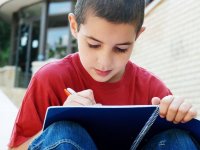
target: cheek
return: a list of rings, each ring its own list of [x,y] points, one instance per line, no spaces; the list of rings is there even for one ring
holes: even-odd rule
[[[125,65],[126,67],[126,65],[130,58],[130,53],[127,53],[127,54],[119,56],[115,58],[115,62],[116,66],[121,67],[119,68],[123,68]]]
[[[80,50],[79,48],[79,53],[81,60],[83,66],[87,69],[91,67],[92,65],[96,64],[95,60],[95,56],[86,48],[84,50],[83,46]]]
[[[120,61],[119,63],[119,60],[115,66],[117,70],[121,70],[126,66],[127,62],[128,61]]]

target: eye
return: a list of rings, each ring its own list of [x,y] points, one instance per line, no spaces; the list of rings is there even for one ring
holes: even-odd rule
[[[88,42],[88,46],[91,48],[98,48],[102,45],[97,45],[89,44]]]
[[[124,49],[123,47],[123,49],[118,47],[116,47],[113,49],[117,52],[121,53],[125,53],[128,49],[129,48]]]

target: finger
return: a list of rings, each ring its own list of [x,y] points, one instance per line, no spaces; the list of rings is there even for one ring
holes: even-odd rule
[[[92,101],[95,105],[96,103],[94,99],[94,95],[92,90],[90,89],[88,89],[77,93],[79,96],[92,100]]]
[[[181,122],[184,118],[189,110],[192,106],[191,104],[184,102],[180,105],[180,106],[177,113],[175,118],[173,122],[176,124],[177,123]]]
[[[164,97],[160,102],[160,117],[164,118],[165,117],[166,117],[169,105],[170,105],[174,98],[172,95],[171,95]]]
[[[191,107],[184,118],[181,122],[184,123],[189,121],[197,116],[197,110],[193,107]]]
[[[180,106],[183,102],[184,101],[183,98],[174,98],[170,105],[169,106],[167,111],[166,118],[168,121],[174,121],[175,118],[177,113]]]
[[[93,105],[94,103],[94,101],[90,99],[80,96],[77,94],[72,94],[74,95],[70,95],[67,99],[66,104],[70,105],[74,104],[84,106]]]
[[[67,101],[62,105],[65,106],[83,106],[83,104],[75,101]]]
[[[153,97],[151,101],[152,103],[152,105],[159,105],[160,103],[160,101],[161,99],[157,97]]]
[[[102,104],[98,103],[96,104],[93,105],[95,106],[102,106]]]
[[[66,98],[68,99],[64,102],[63,106],[82,106],[84,105],[78,102],[73,101],[69,98]],[[68,97],[69,97],[69,96],[68,95]]]

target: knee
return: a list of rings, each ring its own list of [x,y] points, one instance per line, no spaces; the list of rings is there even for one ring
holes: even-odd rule
[[[182,140],[182,142],[186,140],[190,140],[191,138],[190,134],[186,131],[179,129],[171,129],[164,131],[156,135],[155,138],[162,139],[166,139],[163,141],[179,142],[177,141],[181,142]]]
[[[170,129],[168,130],[167,130],[161,133],[162,134],[166,136],[170,136],[169,137],[173,136],[177,137],[182,136],[186,137],[190,135],[187,133],[188,132],[180,129]]]
[[[76,147],[77,149],[81,149],[82,146],[84,150],[85,149],[90,149],[91,145],[94,147],[96,146],[91,142],[93,142],[91,138],[85,129],[78,124],[73,122],[65,121],[60,121],[55,123],[54,123],[44,130],[40,136],[34,140],[30,146],[29,147],[30,150],[35,149],[36,149],[39,147],[42,149],[44,149],[44,147],[48,147],[49,148],[61,146],[65,147],[65,149],[71,149],[68,147]],[[87,145],[89,145],[89,148],[88,147]],[[91,144],[87,144],[88,143],[89,143]]]
[[[49,135],[49,136],[53,135],[54,136],[58,135],[60,136],[62,135],[64,137],[69,137],[71,135],[78,135],[80,133],[86,132],[84,128],[78,124],[73,122],[67,121],[58,121],[60,122],[56,122],[51,125],[45,130],[43,131],[46,132],[47,136]]]
[[[86,143],[86,139],[88,141],[92,141],[92,139],[91,137],[85,128],[78,124],[74,122],[66,121],[60,121],[53,124],[46,129],[48,131],[44,131],[44,133],[42,134],[46,135],[44,136],[51,140],[52,139],[48,137],[52,137],[57,140],[64,139],[72,140],[78,143],[82,143],[82,144]]]
[[[192,149],[196,150],[198,148],[196,148],[197,146],[192,136],[186,131],[178,129],[171,129],[160,133],[151,138],[150,140],[145,147],[152,147],[154,149],[158,148],[169,149]]]

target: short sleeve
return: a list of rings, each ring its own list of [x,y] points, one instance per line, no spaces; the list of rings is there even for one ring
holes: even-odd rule
[[[48,86],[44,81],[42,82],[37,77],[33,77],[30,83],[26,93],[24,97],[23,101],[18,113],[13,129],[9,145],[7,146],[11,147],[15,147],[22,144],[37,133],[42,129],[43,122],[45,114],[47,108],[50,104],[48,100],[49,98],[49,92]]]
[[[169,88],[165,85],[165,83],[158,78],[159,77],[153,76],[151,78],[150,86],[150,90],[149,88],[150,92],[149,91],[150,95],[150,99],[152,99],[154,97],[158,97],[162,99],[164,97],[172,94],[172,93]]]

